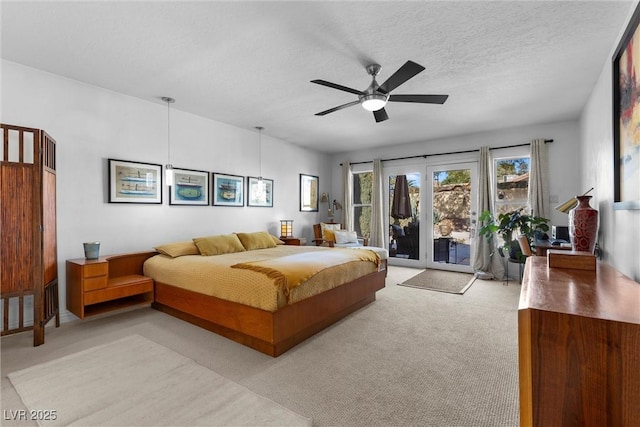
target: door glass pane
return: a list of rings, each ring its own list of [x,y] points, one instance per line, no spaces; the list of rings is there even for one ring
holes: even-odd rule
[[[419,228],[420,208],[419,204],[420,196],[420,184],[421,180],[420,173],[410,173],[405,175],[390,175],[388,184],[389,194],[389,212],[390,216],[389,221],[390,226],[389,235],[389,257],[419,260],[420,257],[419,242]]]
[[[470,265],[471,225],[470,219],[471,207],[471,169],[460,169],[458,170],[437,171],[433,172],[433,239],[433,262],[463,265]]]

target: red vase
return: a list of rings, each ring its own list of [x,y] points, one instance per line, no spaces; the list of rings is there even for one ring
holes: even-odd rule
[[[579,204],[569,212],[569,233],[573,251],[585,251],[593,253],[596,246],[598,226],[598,211],[589,205],[590,196],[577,196]]]

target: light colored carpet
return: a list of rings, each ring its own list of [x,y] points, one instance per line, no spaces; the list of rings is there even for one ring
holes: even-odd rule
[[[6,374],[136,334],[172,349],[229,379],[298,413],[313,418],[313,426],[369,427],[374,426],[420,426],[517,427],[519,423],[517,353],[517,311],[521,285],[511,282],[477,280],[463,296],[441,292],[424,292],[396,285],[416,275],[420,270],[390,265],[385,288],[378,292],[376,301],[291,349],[278,358],[273,358],[150,308],[142,308],[65,323],[59,329],[48,325],[45,345],[34,347],[32,333],[23,333],[1,337],[2,411],[25,409]],[[31,421],[14,422],[1,420],[2,427],[32,427],[38,425]]]
[[[398,285],[443,292],[458,294],[464,294],[475,280],[474,274],[471,274],[432,269],[427,269]]]
[[[132,335],[116,341],[92,348],[9,374],[9,378],[29,410],[55,409],[55,421],[43,421],[40,425],[119,426],[131,425],[144,426],[228,426],[311,426],[311,421],[264,397],[260,396],[204,367],[174,351],[138,335]]]

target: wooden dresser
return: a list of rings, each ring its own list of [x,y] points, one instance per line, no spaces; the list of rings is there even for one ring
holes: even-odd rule
[[[154,282],[151,278],[143,276],[142,267],[145,260],[158,252],[143,252],[134,254],[105,256],[94,260],[80,259],[71,259],[66,261],[67,281],[67,309],[80,318],[138,304],[149,303],[153,301]]]
[[[519,371],[520,389],[520,418],[522,426],[640,426],[640,284],[623,275],[605,263],[598,263],[596,271],[548,268],[546,257],[536,256],[527,259],[522,285],[518,318]]]

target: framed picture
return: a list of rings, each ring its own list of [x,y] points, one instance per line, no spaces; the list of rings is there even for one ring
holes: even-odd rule
[[[212,197],[214,206],[244,206],[244,177],[240,176],[216,173],[213,173]]]
[[[640,24],[640,6],[635,11],[613,56],[613,117],[614,163],[614,209],[640,209],[640,90],[640,82],[636,79],[640,74],[640,32],[638,28]]]
[[[173,184],[170,188],[170,196],[169,201],[170,205],[188,205],[209,206],[209,173],[204,171],[173,168]]]
[[[109,203],[135,203],[158,204],[162,204],[162,165],[113,159],[108,159],[109,183]]]
[[[247,177],[247,206],[266,207],[273,207],[273,180],[264,178],[261,180],[255,177]]]
[[[311,212],[318,212],[318,198],[319,178],[315,176],[300,174],[300,211]]]

